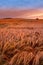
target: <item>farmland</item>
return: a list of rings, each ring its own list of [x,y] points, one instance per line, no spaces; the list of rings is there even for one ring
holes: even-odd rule
[[[11,18],[5,19],[7,18],[3,19],[0,19],[0,64],[3,65],[43,65],[43,19],[37,19],[39,20],[35,19],[24,19],[14,18],[16,19]]]

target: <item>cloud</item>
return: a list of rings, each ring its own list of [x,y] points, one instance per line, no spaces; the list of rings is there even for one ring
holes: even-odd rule
[[[13,18],[38,18],[36,17],[41,18],[42,17],[43,19],[43,9],[30,9],[24,10],[20,9],[22,10],[18,9],[7,9],[9,10],[5,9],[1,9],[0,12],[0,18],[12,17]]]

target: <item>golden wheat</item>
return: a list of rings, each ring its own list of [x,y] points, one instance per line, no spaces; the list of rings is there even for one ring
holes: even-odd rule
[[[21,37],[22,36],[15,38],[17,39],[13,39],[13,42],[6,41],[4,44],[3,46],[3,44],[4,40],[3,43],[1,40],[0,43],[0,64],[3,65],[43,65],[43,37],[42,39],[39,33],[40,32],[35,32],[34,34],[30,34],[26,35],[25,33],[25,35]],[[12,38],[13,38],[13,37],[12,36]]]

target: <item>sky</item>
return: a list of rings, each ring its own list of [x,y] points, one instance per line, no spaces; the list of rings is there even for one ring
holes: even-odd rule
[[[39,7],[43,8],[43,0],[0,0],[0,8],[35,8]]]
[[[38,16],[39,15],[39,16],[43,16],[43,0],[0,0],[0,17],[4,17],[5,16],[5,17],[12,16],[14,17],[18,16],[18,17],[22,17],[23,12],[25,16],[27,16],[28,17],[28,13],[30,15],[31,18],[31,11],[33,13],[32,15],[34,17],[35,15]],[[15,13],[19,13],[19,14],[15,14]],[[18,11],[18,10],[21,10],[21,11]],[[32,10],[29,12],[29,10]],[[14,15],[11,14],[14,13]],[[7,13],[9,13],[8,15]],[[36,13],[38,14],[36,15]],[[36,12],[36,11],[38,11]],[[38,12],[40,12],[38,13]],[[22,10],[23,10],[23,11]],[[28,11],[28,12],[27,11]],[[19,13],[20,12],[20,13]],[[25,13],[24,12],[25,12]],[[34,12],[35,12],[35,13]],[[5,13],[5,14],[4,14]],[[29,13],[30,13],[30,14]],[[41,14],[41,15],[40,14]],[[15,15],[15,16],[14,16]]]

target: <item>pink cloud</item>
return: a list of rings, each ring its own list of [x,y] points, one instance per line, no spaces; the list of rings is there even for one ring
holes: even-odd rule
[[[17,18],[37,18],[35,17],[43,18],[43,9],[32,9],[22,10],[18,9],[20,10],[16,9],[7,9],[9,10],[5,9],[0,9],[0,18],[9,17],[10,17],[14,18],[12,17]]]

